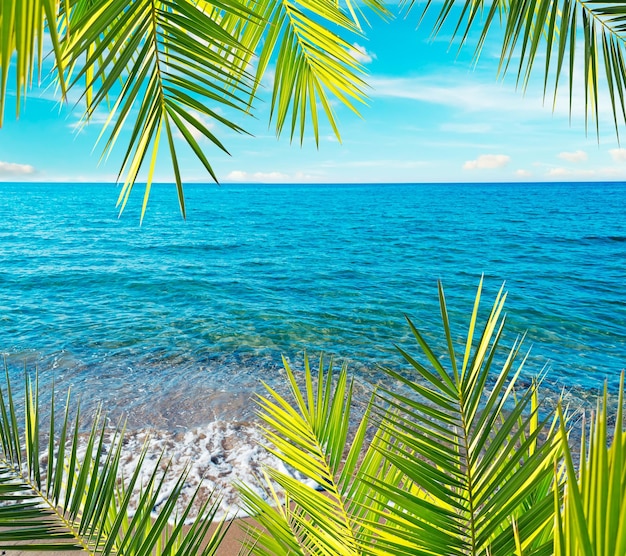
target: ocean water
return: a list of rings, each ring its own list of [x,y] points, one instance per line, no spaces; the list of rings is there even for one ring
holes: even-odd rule
[[[304,349],[315,359],[322,352],[346,363],[356,376],[362,397],[383,377],[378,365],[402,366],[395,343],[417,353],[405,320],[407,314],[435,345],[442,345],[436,281],[443,281],[455,336],[461,339],[471,311],[476,287],[483,274],[486,308],[504,282],[509,293],[506,345],[523,333],[531,353],[524,372],[527,380],[547,369],[545,388],[557,392],[564,388],[578,398],[594,397],[606,382],[613,392],[626,365],[626,184],[615,183],[354,185],[187,185],[188,219],[180,218],[173,185],[155,185],[145,222],[139,226],[139,193],[120,219],[115,206],[117,187],[103,184],[0,184],[0,351],[7,356],[11,377],[37,366],[44,386],[54,380],[58,391],[70,387],[87,405],[102,401],[112,413],[127,413],[134,431],[154,430],[183,447],[182,435],[224,423],[225,427],[254,420],[253,394],[262,391],[261,380],[283,389],[281,354],[300,367]]]

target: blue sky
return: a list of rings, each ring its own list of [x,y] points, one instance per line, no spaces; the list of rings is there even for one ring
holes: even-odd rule
[[[224,182],[436,182],[621,180],[626,178],[626,150],[619,147],[607,102],[601,106],[599,142],[594,129],[586,136],[583,109],[584,90],[577,88],[574,95],[574,112],[570,126],[567,101],[564,94],[552,112],[551,99],[543,103],[541,82],[532,82],[525,94],[515,89],[514,74],[498,82],[496,76],[499,51],[497,41],[488,42],[477,66],[471,64],[471,45],[458,54],[445,35],[431,41],[427,26],[416,30],[417,10],[407,18],[386,23],[372,20],[373,27],[366,31],[367,37],[354,37],[355,49],[368,71],[368,103],[361,108],[361,117],[336,104],[342,143],[337,142],[328,125],[322,125],[320,146],[316,148],[311,135],[301,147],[298,141],[290,144],[288,135],[277,139],[269,120],[269,94],[264,94],[252,117],[239,121],[253,136],[240,135],[215,125],[213,129],[232,154],[228,156],[202,140],[217,176]],[[93,147],[100,131],[102,113],[86,128],[79,127],[80,110],[59,105],[50,87],[33,89],[19,120],[15,118],[9,94],[5,123],[0,132],[0,181],[115,181],[123,140],[108,160],[100,162],[101,147]],[[193,155],[181,145],[183,177],[186,181],[211,181]],[[165,149],[155,175],[156,181],[173,181]]]

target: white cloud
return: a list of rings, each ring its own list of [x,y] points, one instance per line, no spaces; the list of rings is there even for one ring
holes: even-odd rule
[[[297,183],[304,182],[319,181],[319,177],[311,174],[300,171],[295,173],[292,180],[290,181],[293,181]]]
[[[571,170],[560,167],[552,168],[545,174],[549,177],[555,177],[572,176],[575,172]],[[588,174],[593,174],[593,170],[586,170],[585,172]],[[580,173],[580,171],[577,172]]]
[[[215,123],[207,118],[206,116],[197,111],[193,110],[189,113],[201,124],[206,127],[211,132],[215,126]],[[181,119],[186,128],[194,139],[198,142],[206,136],[203,133],[184,119]],[[174,136],[180,139],[186,140],[180,130],[177,127],[175,133],[174,131]]]
[[[70,128],[78,133],[82,132],[88,125],[92,125],[103,126],[107,123],[109,117],[109,113],[103,109],[96,109],[89,119],[86,119],[83,115],[77,120],[68,124]]]
[[[487,111],[491,117],[496,112],[507,114],[520,113],[528,120],[539,117],[544,118],[553,115],[570,118],[570,102],[568,92],[564,86],[557,96],[557,102],[553,105],[549,98],[544,99],[543,88],[531,87],[523,93],[510,83],[498,83],[492,75],[482,79],[480,75],[463,72],[450,72],[408,77],[380,76],[372,76],[369,81],[372,88],[371,96],[398,98],[447,106],[468,111]],[[581,122],[584,118],[585,108],[584,88],[575,84],[572,97],[572,112]],[[599,115],[602,122],[613,123],[610,100],[601,95],[599,102]]]
[[[482,123],[445,123],[440,126],[440,130],[444,132],[458,133],[463,134],[474,134],[487,133],[492,131],[492,126],[488,124]]]
[[[407,169],[424,167],[428,165],[429,162],[418,160],[369,159],[371,160],[363,160],[341,161],[328,160],[321,163],[320,166],[327,168],[387,168],[392,167],[396,169],[400,168]]]
[[[279,181],[284,181],[289,179],[289,175],[276,171],[271,172],[256,172],[252,175],[256,180]]]
[[[532,176],[532,172],[529,171],[524,169],[519,169],[514,173],[519,177],[530,177]]]
[[[290,177],[287,174],[275,171],[271,172],[257,172],[251,173],[239,170],[233,170],[226,176],[226,180],[240,182],[250,182],[259,183],[257,182],[267,183],[284,182],[289,181]]]
[[[587,161],[588,157],[587,152],[580,150],[572,152],[563,152],[559,153],[558,157],[569,162],[577,163]]]
[[[238,170],[234,170],[229,173],[226,177],[227,180],[238,181],[246,181],[248,176],[247,172],[242,171]]]
[[[368,53],[365,47],[360,45],[355,42],[352,46],[348,53],[357,61],[363,64],[371,63],[373,59],[376,59],[376,55],[372,53]]]
[[[477,159],[465,162],[463,166],[463,170],[484,169],[490,169],[501,168],[505,166],[510,162],[510,158],[508,155],[496,154],[487,154],[483,155],[480,155]]]
[[[622,168],[608,167],[593,169],[573,169],[558,167],[549,169],[546,173],[546,177],[551,178],[566,179],[594,179],[592,178],[607,179],[624,178],[625,173]]]
[[[29,175],[34,174],[36,170],[32,165],[15,163],[7,162],[0,161],[0,176],[18,176]]]
[[[454,107],[469,111],[488,111],[492,113],[496,111],[509,113],[522,107],[525,114],[539,113],[550,114],[550,109],[543,106],[543,98],[527,94],[523,96],[513,87],[504,86],[493,81],[482,82],[463,73],[462,78],[458,76],[433,74],[428,76],[412,77],[371,77],[372,96],[399,98]]]
[[[609,153],[614,161],[619,162],[626,162],[626,149],[622,148],[617,148],[609,150]]]

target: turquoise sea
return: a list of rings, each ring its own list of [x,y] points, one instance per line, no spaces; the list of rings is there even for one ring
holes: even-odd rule
[[[173,185],[156,185],[143,226],[139,224],[140,192],[120,219],[115,206],[118,190],[113,184],[0,184],[0,350],[7,355],[12,376],[37,366],[44,382],[54,379],[59,390],[70,386],[83,400],[104,402],[109,409],[130,413],[133,425],[172,430],[201,425],[215,419],[250,419],[255,409],[249,398],[260,389],[260,380],[281,387],[281,353],[298,365],[305,348],[316,359],[321,351],[348,363],[362,386],[381,379],[378,365],[401,365],[394,342],[412,349],[405,313],[436,343],[441,341],[436,282],[442,279],[458,337],[465,329],[481,274],[485,276],[485,304],[489,304],[504,281],[509,292],[506,343],[527,332],[525,344],[532,351],[525,371],[527,379],[549,367],[545,384],[556,391],[565,387],[580,396],[597,393],[605,380],[614,391],[626,364],[626,185],[620,183],[331,185],[187,185],[188,220],[181,219]]]

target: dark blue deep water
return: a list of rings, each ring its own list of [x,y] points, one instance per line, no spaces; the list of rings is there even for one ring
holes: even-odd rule
[[[549,367],[546,384],[557,390],[565,386],[581,396],[597,392],[605,380],[614,391],[626,366],[626,185],[613,183],[573,184],[294,185],[187,185],[188,220],[180,218],[173,186],[155,186],[145,221],[139,226],[139,195],[119,220],[115,207],[117,191],[114,185],[56,184],[0,184],[0,351],[7,354],[11,373],[38,366],[43,380],[51,379],[85,396],[134,413],[136,420],[173,426],[211,416],[252,411],[248,399],[261,380],[280,385],[280,354],[297,362],[305,348],[316,357],[322,351],[346,361],[362,383],[381,378],[376,365],[401,365],[393,344],[412,345],[403,315],[408,314],[436,345],[441,343],[436,281],[443,280],[456,336],[461,338],[472,308],[476,286],[484,273],[486,306],[505,280],[509,294],[506,345],[525,332],[531,355],[524,370],[528,378]]]

